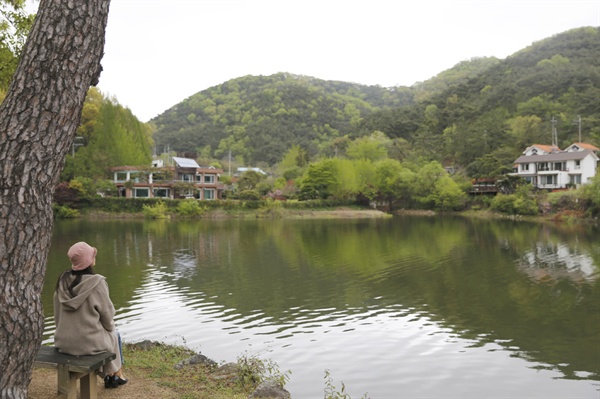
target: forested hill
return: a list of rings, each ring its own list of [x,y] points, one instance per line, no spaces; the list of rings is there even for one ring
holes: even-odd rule
[[[202,152],[218,158],[232,151],[232,156],[252,164],[262,161],[271,164],[279,161],[284,153],[294,144],[317,151],[320,144],[331,139],[352,133],[365,116],[379,109],[394,108],[412,103],[412,91],[407,88],[388,89],[376,86],[367,86],[345,82],[329,81],[286,73],[280,73],[270,76],[246,76],[234,79],[191,96],[152,120],[157,127],[155,141],[159,152],[166,148],[179,152]]]
[[[321,155],[330,156],[349,139],[381,131],[391,138],[401,151],[395,151],[396,157],[419,157],[470,168],[471,175],[486,175],[509,165],[527,144],[551,142],[552,118],[558,133],[560,147],[578,140],[573,122],[581,116],[582,140],[600,145],[600,35],[598,27],[575,29],[538,42],[502,60],[494,58],[475,58],[465,61],[429,80],[410,87],[385,88],[341,82],[327,81],[284,73],[268,76],[247,76],[231,80],[193,95],[152,120],[156,126],[155,141],[158,151],[166,148],[191,155],[202,154],[206,157],[222,158],[230,153],[245,164],[277,163],[291,146],[300,145],[312,156]]]
[[[411,106],[377,112],[366,117],[361,124],[361,134],[368,134],[375,130],[383,131],[390,138],[404,141],[410,148],[412,155],[440,161],[447,165],[466,167],[470,177],[494,176],[511,167],[513,161],[526,146],[533,144],[552,144],[552,130],[556,131],[558,147],[564,148],[579,140],[579,130],[581,126],[581,140],[600,146],[600,27],[589,27],[571,30],[537,42],[497,63],[493,63],[484,71],[460,84],[449,85],[444,89]]]

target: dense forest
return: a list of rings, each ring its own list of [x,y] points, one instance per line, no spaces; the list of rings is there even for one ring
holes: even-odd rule
[[[240,163],[273,165],[281,160],[284,153],[295,144],[308,150],[312,157],[328,151],[337,140],[357,130],[364,117],[380,109],[390,109],[413,103],[413,95],[409,88],[388,89],[342,82],[327,81],[284,73],[270,76],[245,76],[205,90],[186,99],[151,121],[158,128],[155,136],[156,144],[159,149],[169,148],[179,153],[194,150],[218,158],[230,153]]]
[[[571,30],[535,43],[503,60],[492,58],[477,58],[462,62],[427,81],[408,87],[387,88],[330,81],[284,73],[268,76],[247,76],[238,78],[195,94],[150,121],[157,128],[154,137],[157,148],[222,160],[231,154],[240,164],[270,166],[279,163],[290,148],[300,146],[311,160],[343,155],[351,140],[381,132],[391,140],[388,155],[397,160],[416,159],[436,160],[444,165],[464,170],[472,177],[497,175],[508,170],[514,160],[526,146],[535,143],[551,144],[553,127],[557,130],[558,145],[564,147],[580,139],[596,145],[600,145],[600,28],[591,27]]]

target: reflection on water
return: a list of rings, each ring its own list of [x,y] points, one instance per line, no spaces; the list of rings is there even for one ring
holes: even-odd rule
[[[553,245],[537,242],[535,247],[523,254],[519,264],[520,268],[532,278],[537,281],[544,282],[549,280],[553,281],[557,281],[564,278],[568,278],[578,282],[582,282],[594,283],[598,278],[598,268],[594,266],[594,261],[589,253],[580,253],[577,248],[571,247],[565,243],[560,242]]]
[[[52,336],[51,297],[53,282],[67,265],[65,252],[74,241],[85,240],[99,248],[97,271],[107,277],[118,314],[118,326],[125,340],[151,339],[186,345],[214,359],[232,361],[246,350],[276,361],[283,370],[293,370],[288,388],[295,398],[322,398],[324,370],[328,369],[338,385],[342,379],[353,398],[368,392],[372,398],[411,397],[598,397],[600,376],[600,317],[598,228],[584,227],[566,229],[503,221],[473,221],[456,218],[396,217],[390,220],[331,220],[156,222],[57,222],[49,262],[44,299],[46,311],[46,340]]]

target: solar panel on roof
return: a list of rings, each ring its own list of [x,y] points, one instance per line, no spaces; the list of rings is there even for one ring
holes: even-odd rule
[[[192,159],[185,158],[173,157],[173,159],[177,164],[179,167],[184,168],[200,168],[200,167],[196,161]]]

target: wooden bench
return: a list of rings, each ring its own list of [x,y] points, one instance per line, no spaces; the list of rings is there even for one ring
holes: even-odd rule
[[[83,356],[74,356],[65,354],[58,351],[55,347],[47,346],[41,346],[38,352],[35,364],[35,367],[51,368],[58,369],[57,375],[58,389],[58,397],[62,399],[75,399],[77,395],[77,380],[80,380],[80,394],[82,399],[97,399],[97,381],[96,374],[102,366],[116,358],[116,354],[107,352],[95,355]]]

